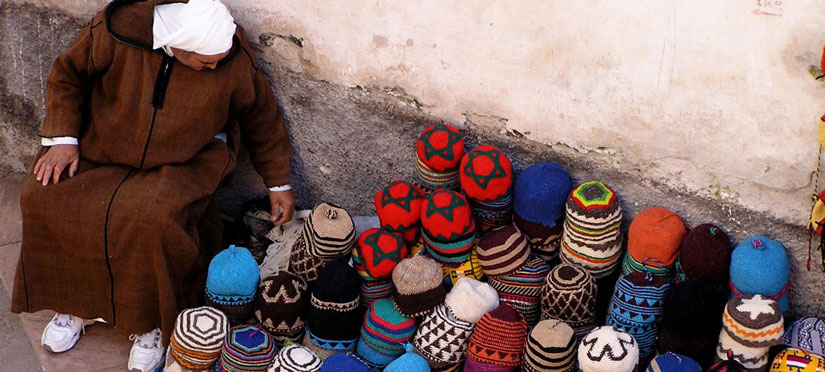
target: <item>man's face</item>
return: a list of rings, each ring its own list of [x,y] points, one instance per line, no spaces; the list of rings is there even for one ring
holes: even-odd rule
[[[175,58],[181,63],[195,70],[201,71],[206,68],[213,69],[217,66],[217,63],[228,55],[230,51],[215,55],[205,55],[176,48],[171,48]]]

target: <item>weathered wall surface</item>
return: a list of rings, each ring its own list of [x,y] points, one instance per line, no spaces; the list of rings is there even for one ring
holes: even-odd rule
[[[300,206],[307,208],[322,200],[334,201],[357,214],[372,214],[371,195],[390,179],[408,177],[412,172],[414,138],[431,121],[448,120],[463,127],[471,146],[489,142],[504,149],[519,170],[537,161],[555,161],[568,168],[577,180],[603,179],[622,195],[627,220],[646,207],[660,205],[678,212],[691,225],[712,221],[728,229],[738,242],[755,233],[771,236],[789,247],[793,266],[791,298],[794,315],[825,314],[824,274],[804,270],[808,235],[798,226],[809,209],[810,177],[816,163],[816,118],[823,113],[819,97],[825,96],[825,88],[808,74],[808,66],[817,63],[825,33],[825,21],[815,18],[825,10],[825,3],[805,0],[779,6],[758,6],[757,0],[724,2],[631,1],[618,4],[578,4],[553,0],[521,2],[518,7],[481,2],[454,2],[448,7],[434,0],[409,4],[380,1],[350,5],[342,1],[303,0],[296,2],[226,0],[239,22],[246,26],[249,37],[260,45],[260,56],[285,108],[295,150],[293,170]],[[36,135],[43,113],[44,79],[55,56],[71,41],[79,28],[105,0],[0,1],[0,154],[0,173],[22,173],[36,150]],[[242,162],[231,184],[217,196],[224,211],[231,216],[243,201],[262,194],[263,187],[247,162]]]

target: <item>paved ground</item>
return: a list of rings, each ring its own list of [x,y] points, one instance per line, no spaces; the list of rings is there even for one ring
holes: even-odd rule
[[[25,333],[19,316],[11,313],[7,311],[10,305],[8,295],[4,288],[0,287],[0,346],[0,363],[3,367],[3,370],[24,372],[31,371],[42,371],[40,364]]]

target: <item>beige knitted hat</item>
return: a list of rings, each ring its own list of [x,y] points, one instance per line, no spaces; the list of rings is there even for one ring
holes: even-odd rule
[[[344,209],[328,203],[319,203],[311,212],[304,225],[303,235],[306,242],[308,253],[314,256],[326,259],[333,259],[347,256],[351,252],[355,239],[355,226],[350,214]]]
[[[416,317],[426,313],[444,301],[446,292],[442,283],[443,272],[436,261],[427,257],[418,255],[402,260],[393,270],[392,275],[394,299],[397,310],[403,315],[409,317]]]

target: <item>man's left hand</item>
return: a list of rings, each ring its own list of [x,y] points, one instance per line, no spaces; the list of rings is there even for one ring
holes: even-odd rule
[[[277,226],[289,221],[293,218],[295,203],[295,197],[292,190],[285,190],[287,191],[269,192],[269,197],[271,204],[272,223]]]

